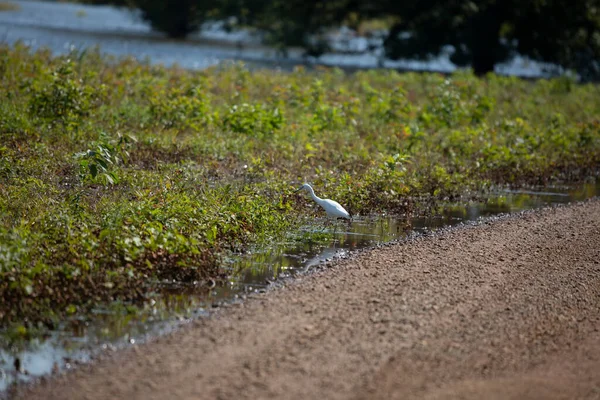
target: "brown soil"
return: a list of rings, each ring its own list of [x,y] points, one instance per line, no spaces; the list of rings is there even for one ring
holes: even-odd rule
[[[17,394],[24,399],[254,399],[277,398],[294,399],[600,399],[600,200],[583,204],[540,211],[455,230],[372,251],[248,300],[242,305],[228,307],[177,332],[149,343],[109,355],[98,361]]]

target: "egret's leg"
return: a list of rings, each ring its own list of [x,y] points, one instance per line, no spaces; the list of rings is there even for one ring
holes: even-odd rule
[[[321,232],[325,232],[330,223],[329,218],[326,218],[322,226],[322,228]]]
[[[338,226],[337,224],[337,220],[334,219],[333,224],[334,224],[333,239],[333,248],[335,249],[337,245],[337,240],[338,242],[336,235]]]

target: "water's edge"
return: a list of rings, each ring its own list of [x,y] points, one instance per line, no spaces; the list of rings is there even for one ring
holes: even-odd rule
[[[119,7],[81,4],[77,3],[24,0],[16,1],[18,9],[0,12],[0,42],[12,45],[20,41],[33,49],[48,48],[55,54],[65,54],[99,46],[102,53],[118,57],[133,57],[139,60],[149,59],[152,64],[176,65],[191,69],[203,69],[232,60],[244,61],[249,68],[279,68],[290,71],[296,65],[320,65],[351,70],[370,68],[392,68],[400,70],[427,71],[450,73],[458,68],[450,60],[449,52],[425,61],[405,59],[393,60],[383,57],[382,38],[357,37],[339,32],[331,44],[335,51],[324,55],[317,59],[306,58],[302,49],[289,49],[287,58],[281,57],[275,49],[262,45],[258,37],[249,31],[228,32],[217,23],[201,32],[193,34],[186,40],[172,40],[152,31],[150,26],[130,11]],[[534,78],[547,75],[545,64],[538,63],[521,56],[517,56],[512,61],[496,65],[495,73]]]
[[[64,322],[44,338],[35,339],[22,348],[0,344],[0,394],[16,382],[29,382],[55,372],[67,370],[79,363],[89,362],[94,355],[144,341],[170,332],[191,320],[208,316],[213,308],[244,300],[249,295],[267,290],[298,275],[331,266],[333,261],[354,256],[360,252],[385,244],[398,242],[413,236],[492,217],[561,204],[567,204],[600,196],[600,182],[513,191],[504,190],[488,197],[486,201],[463,204],[440,204],[426,214],[407,217],[399,216],[382,216],[359,217],[348,224],[343,223],[325,227],[321,220],[288,237],[284,241],[224,260],[226,268],[231,272],[231,279],[227,283],[211,288],[167,285],[160,293],[156,293],[145,309],[137,313],[128,312],[127,305],[116,305],[110,308],[98,308],[90,315],[77,315]]]

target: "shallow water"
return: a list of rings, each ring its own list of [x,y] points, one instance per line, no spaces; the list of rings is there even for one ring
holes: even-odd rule
[[[94,352],[114,349],[170,331],[186,321],[206,315],[212,307],[238,300],[250,293],[263,290],[273,281],[317,268],[329,259],[343,257],[352,251],[399,239],[412,232],[421,232],[501,213],[511,212],[585,199],[600,194],[600,184],[500,193],[487,202],[458,205],[446,205],[433,215],[409,218],[393,216],[358,217],[350,225],[338,224],[335,233],[331,227],[324,228],[320,221],[280,243],[223,261],[232,272],[229,284],[212,288],[166,285],[142,313],[128,313],[126,305],[96,310],[91,315],[77,316],[65,321],[46,337],[34,340],[25,348],[11,348],[0,341],[0,394],[14,381],[27,381],[54,371],[71,368],[74,363],[87,361]],[[169,40],[151,31],[146,24],[138,20],[130,13],[113,7],[34,1],[12,1],[20,6],[20,10],[0,12],[0,41],[11,45],[21,40],[35,49],[45,47],[58,54],[98,45],[102,52],[117,56],[130,56],[168,65],[176,63],[185,68],[202,69],[231,59],[251,61],[257,66],[291,66],[304,62],[299,51],[292,51],[289,60],[280,60],[268,49],[259,45],[256,37],[243,33],[227,33],[217,27],[184,41]],[[375,67],[381,61],[377,53],[358,54],[327,54],[319,61],[324,64],[345,67]],[[448,71],[455,69],[446,55],[429,62],[405,60],[384,62],[383,67]],[[496,72],[535,76],[542,74],[540,65],[518,58],[511,63],[497,66]],[[344,42],[350,48],[363,48],[362,38],[342,39],[336,46],[343,51]],[[23,373],[17,373],[14,366],[15,359],[19,359]]]
[[[600,182],[586,184],[499,192],[489,196],[487,201],[462,204],[441,204],[424,215],[412,217],[390,216],[357,217],[352,222],[326,226],[321,220],[288,237],[285,241],[260,248],[246,254],[234,256],[223,261],[232,274],[228,283],[214,288],[166,285],[154,298],[141,313],[127,313],[125,306],[94,310],[93,315],[77,316],[64,322],[46,338],[33,341],[24,349],[0,347],[0,393],[15,381],[26,381],[60,370],[72,368],[74,364],[87,361],[96,352],[109,351],[165,333],[192,319],[208,315],[209,309],[241,300],[250,293],[262,291],[274,281],[322,267],[330,260],[346,256],[353,251],[404,238],[410,234],[416,234],[504,213],[512,213],[554,204],[561,204],[588,199],[600,195]],[[14,366],[15,357],[19,359],[24,373],[16,373]]]
[[[290,70],[294,65],[307,63],[300,49],[291,49],[288,59],[279,58],[273,50],[260,45],[260,38],[245,31],[227,32],[216,23],[184,40],[171,40],[158,33],[152,32],[149,26],[130,11],[115,7],[42,1],[10,0],[19,6],[18,10],[0,12],[0,41],[12,45],[20,40],[34,49],[47,48],[56,54],[66,54],[74,50],[80,50],[98,45],[101,52],[116,56],[132,56],[140,60],[149,58],[151,63],[169,65],[177,64],[183,68],[202,69],[230,60],[246,61],[250,67],[279,67]],[[386,60],[381,57],[381,48],[371,51],[366,51],[369,45],[367,38],[351,36],[349,31],[342,29],[331,37],[332,46],[337,52],[326,54],[317,60],[319,64],[349,68],[367,68],[382,67],[412,70],[424,70],[450,72],[456,68],[446,53],[427,61],[405,60]],[[543,65],[517,56],[513,61],[496,65],[496,73],[538,77],[544,74]]]

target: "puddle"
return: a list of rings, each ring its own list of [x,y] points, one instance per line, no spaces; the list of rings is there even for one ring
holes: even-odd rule
[[[262,291],[276,279],[305,272],[336,257],[342,257],[352,251],[403,238],[410,233],[418,233],[504,213],[511,213],[553,204],[560,204],[583,200],[600,195],[600,182],[573,186],[552,187],[524,190],[505,190],[489,196],[487,201],[464,204],[445,204],[437,207],[432,215],[408,218],[393,216],[358,217],[350,223],[331,226],[320,224],[306,228],[284,242],[272,245],[267,248],[225,260],[232,273],[230,281],[222,286],[200,289],[192,287],[170,287],[157,294],[142,313],[127,313],[125,306],[94,310],[91,316],[73,318],[64,322],[45,338],[33,341],[24,349],[10,348],[0,342],[0,394],[15,381],[26,382],[54,371],[68,369],[79,363],[88,361],[95,352],[115,350],[133,343],[142,342],[150,337],[166,333],[192,319],[207,315],[209,310],[213,307],[241,300],[250,293]],[[22,372],[17,373],[14,366],[16,357],[20,362]]]

